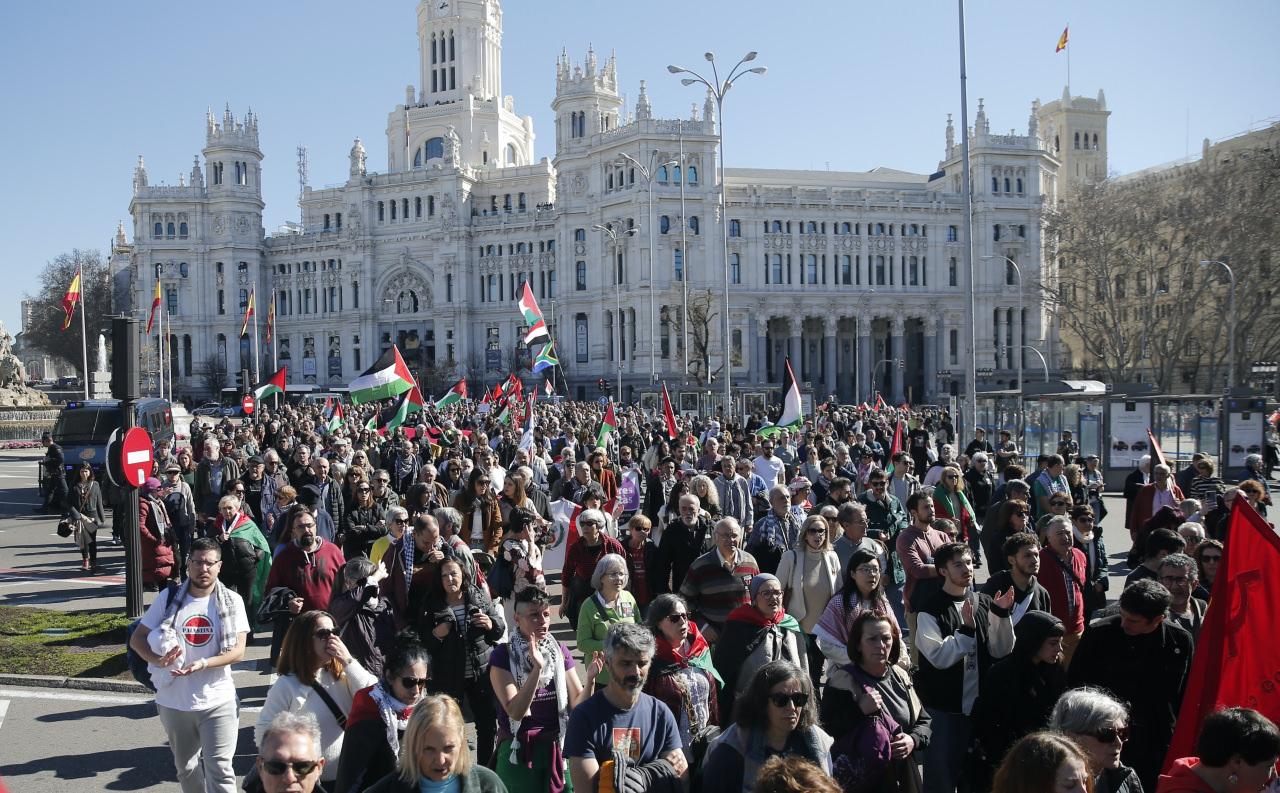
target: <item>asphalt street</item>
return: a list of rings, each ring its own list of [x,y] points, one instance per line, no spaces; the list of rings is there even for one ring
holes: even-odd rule
[[[0,775],[13,793],[64,793],[68,791],[177,791],[171,756],[152,699],[141,695],[0,684]],[[76,612],[124,611],[124,548],[111,544],[109,529],[99,533],[101,573],[90,575],[79,571],[80,555],[70,540],[56,536],[54,518],[30,514],[38,502],[35,479],[40,450],[0,451],[0,605],[26,605]],[[266,633],[262,634],[233,673],[243,708],[235,768],[240,775],[250,766],[255,749],[251,733],[268,688]],[[1122,528],[1123,500],[1110,496],[1104,531],[1112,561],[1112,596],[1123,586],[1123,561],[1130,542]],[[567,623],[559,623],[556,634],[572,648],[573,644]],[[548,554],[548,570],[558,571],[563,552]]]

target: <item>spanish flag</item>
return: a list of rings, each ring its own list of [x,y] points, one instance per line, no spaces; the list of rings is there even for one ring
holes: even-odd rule
[[[268,345],[272,344],[273,332],[275,321],[274,299],[269,304],[266,327],[265,342]]]
[[[146,328],[146,335],[150,334],[152,330],[157,311],[161,305],[161,288],[160,283],[157,279],[147,327]]]
[[[65,313],[64,321],[62,327],[63,332],[70,327],[77,305],[81,299],[82,271],[78,271],[62,301],[62,306]]]
[[[1055,53],[1060,52],[1067,48],[1069,36],[1068,34],[1069,30],[1069,26],[1064,28],[1056,47]]]
[[[256,288],[250,292],[246,308],[246,312],[240,335],[242,337],[246,336],[249,330],[249,324],[252,320],[254,315],[254,308]]]

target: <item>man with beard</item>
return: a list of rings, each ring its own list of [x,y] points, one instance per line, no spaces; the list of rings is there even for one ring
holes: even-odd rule
[[[629,791],[680,791],[688,768],[676,720],[668,707],[656,698],[643,692],[656,647],[653,632],[641,625],[621,623],[611,627],[604,641],[605,664],[610,674],[610,683],[573,710],[569,717],[564,744],[574,790],[595,791],[602,775],[606,774],[615,779],[626,778],[625,789]]]
[[[655,473],[649,476],[646,488],[642,511],[656,527],[659,522],[659,512],[666,503],[676,482],[675,474],[676,463],[673,457],[664,457],[660,462]]]
[[[204,455],[197,467],[194,482],[194,498],[201,525],[217,516],[217,501],[223,493],[226,485],[240,477],[240,470],[234,459],[223,457],[217,441],[213,439],[206,439],[203,444]]]
[[[1010,588],[1014,590],[1014,600],[1011,610],[1011,618],[1014,625],[1029,611],[1051,612],[1052,603],[1049,592],[1038,582],[1037,577],[1041,564],[1041,551],[1036,537],[1028,532],[1018,532],[1009,536],[1003,544],[1002,551],[1008,563],[1008,569],[993,574],[981,588],[981,592],[992,597]]]

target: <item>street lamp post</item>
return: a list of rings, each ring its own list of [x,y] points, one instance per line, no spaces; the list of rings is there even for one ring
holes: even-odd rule
[[[1021,443],[1023,428],[1023,396],[1024,392],[1023,381],[1023,360],[1021,335],[1025,334],[1025,294],[1023,276],[1020,266],[1012,258],[1002,255],[989,255],[981,257],[985,259],[1000,258],[1012,267],[1017,279],[1019,314],[1019,330],[1020,338],[1011,345],[1016,351],[1016,367],[1018,387],[1016,415],[1016,435]],[[1048,380],[1046,363],[1046,373],[1045,380]]]
[[[613,325],[613,332],[616,339],[617,385],[617,404],[622,405],[623,350],[624,340],[622,330],[622,318],[620,292],[621,273],[617,260],[621,247],[618,237],[618,231],[613,228],[611,224],[596,224],[591,227],[607,235],[611,242],[609,266],[613,273],[613,279],[615,283],[615,313]],[[625,236],[633,235],[636,231],[632,228],[622,232]]]
[[[762,75],[768,70],[764,67],[754,67],[739,71],[744,64],[757,58],[757,51],[750,51],[730,70],[727,77],[721,82],[716,68],[714,52],[705,52],[704,57],[711,65],[713,82],[693,71],[676,65],[668,65],[668,71],[673,74],[686,74],[690,76],[681,80],[682,85],[688,86],[697,83],[704,85],[716,100],[717,128],[719,135],[719,156],[717,160],[717,172],[720,197],[720,221],[722,232],[722,250],[724,274],[724,301],[722,321],[724,381],[724,408],[726,417],[731,416],[733,412],[731,385],[732,360],[730,347],[729,310],[730,273],[728,251],[727,191],[724,179],[723,108],[724,98],[737,80],[748,73]]]
[[[1020,345],[1022,350],[1029,350],[1033,352],[1039,357],[1042,364],[1044,381],[1046,384],[1049,380],[1049,369],[1047,365],[1047,361],[1041,351],[1035,347],[1030,345]],[[1021,382],[1019,392],[1021,395]]]
[[[639,171],[646,184],[648,210],[648,253],[649,309],[650,385],[657,383],[656,366],[656,346],[654,280],[654,243],[653,184],[658,168],[675,163],[674,159],[654,166],[658,151],[654,150],[650,156],[650,167],[641,164],[637,159],[626,153],[622,153],[621,157],[632,163]],[[682,256],[686,255],[682,250]]]
[[[1228,347],[1229,364],[1226,394],[1229,396],[1235,384],[1235,367],[1236,363],[1235,348],[1236,324],[1237,320],[1236,309],[1236,280],[1232,268],[1224,262],[1219,260],[1203,260],[1199,263],[1202,268],[1212,265],[1219,265],[1227,272],[1229,279],[1229,305],[1228,312],[1230,319]]]

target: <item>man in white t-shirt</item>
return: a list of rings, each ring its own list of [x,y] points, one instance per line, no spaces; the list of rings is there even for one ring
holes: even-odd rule
[[[151,665],[157,686],[156,703],[174,758],[182,793],[233,793],[236,789],[232,760],[236,746],[239,717],[231,666],[244,657],[249,624],[241,596],[217,582],[222,557],[218,543],[203,537],[193,542],[188,560],[189,581],[171,594],[162,591],[149,607],[130,640],[130,647]],[[151,641],[152,633],[158,631],[156,643]],[[153,644],[165,652],[153,651]]]
[[[753,461],[753,471],[764,480],[767,486],[771,487],[776,484],[785,484],[783,476],[785,465],[781,459],[773,455],[774,443],[770,440],[764,439],[759,442],[760,454]]]

